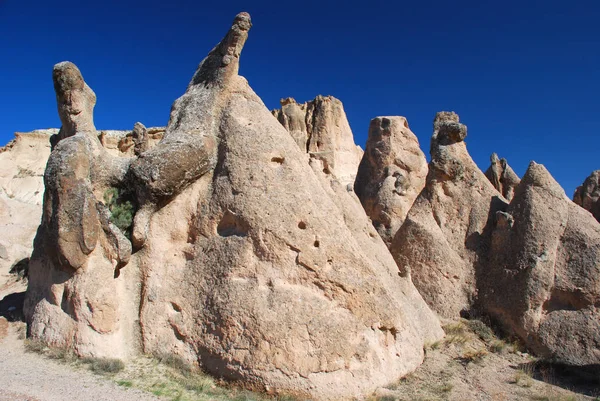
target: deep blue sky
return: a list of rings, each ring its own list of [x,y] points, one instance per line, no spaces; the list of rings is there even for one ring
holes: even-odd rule
[[[198,63],[224,35],[237,11],[250,11],[254,25],[242,56],[241,72],[269,108],[276,108],[281,97],[291,96],[303,102],[320,94],[332,94],[343,101],[357,143],[364,147],[370,118],[380,115],[405,115],[427,154],[432,120],[437,110],[455,110],[469,129],[467,142],[470,153],[482,169],[487,168],[492,150],[505,157],[520,176],[531,159],[544,164],[570,195],[591,171],[600,168],[598,153],[600,142],[600,1],[427,1],[393,2],[261,1],[245,2],[230,0],[209,2],[181,0],[148,0],[56,1],[0,0],[0,146],[11,139],[13,132],[59,126],[51,78],[52,65],[65,59],[75,62],[98,97],[94,118],[99,129],[131,129],[137,120],[149,126],[166,125],[171,103],[182,94]]]

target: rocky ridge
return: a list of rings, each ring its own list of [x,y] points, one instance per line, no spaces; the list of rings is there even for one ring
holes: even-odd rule
[[[167,128],[147,128],[138,122],[132,131],[97,131],[92,118],[96,97],[75,65],[63,61],[52,71],[62,129],[20,134],[0,152],[0,213],[14,238],[0,237],[0,261],[4,270],[30,255],[28,245],[38,229],[30,265],[30,279],[25,308],[30,336],[53,346],[70,348],[80,355],[130,358],[140,353],[171,353],[216,375],[251,386],[326,399],[361,397],[415,369],[423,361],[423,344],[435,342],[444,334],[432,309],[444,318],[486,316],[509,335],[516,335],[538,356],[567,365],[592,366],[600,364],[599,268],[600,225],[586,210],[596,213],[597,171],[576,191],[573,203],[543,166],[532,162],[522,180],[495,153],[485,174],[475,165],[466,148],[467,129],[454,112],[440,112],[434,118],[429,167],[404,117],[378,117],[372,120],[365,154],[355,145],[341,102],[328,95],[300,105],[291,98],[281,100],[282,108],[270,112],[238,72],[240,54],[251,26],[249,15],[239,14],[225,37],[201,63],[182,97],[175,101]]]

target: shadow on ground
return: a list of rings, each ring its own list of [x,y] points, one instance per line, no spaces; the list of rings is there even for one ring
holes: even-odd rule
[[[10,294],[4,297],[0,302],[0,317],[3,317],[10,322],[20,321],[24,321],[23,308],[24,301],[25,297],[25,291]]]
[[[537,361],[519,365],[518,368],[526,372],[531,372],[532,378],[578,393],[594,397],[600,397],[600,365],[573,366],[556,364],[542,361]]]

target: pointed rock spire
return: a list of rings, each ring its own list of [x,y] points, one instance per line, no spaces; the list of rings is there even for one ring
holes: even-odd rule
[[[365,152],[361,161],[354,186],[355,192],[359,198],[368,216],[384,241],[389,246],[395,234],[402,224],[414,201],[424,187],[428,169],[426,158],[420,148],[418,140],[409,128],[405,117],[377,117],[371,120]]]
[[[515,187],[519,184],[520,179],[508,164],[507,160],[503,158],[499,159],[497,153],[492,153],[490,159],[491,163],[490,167],[486,170],[485,175],[495,188],[509,201],[511,200],[514,195]]]

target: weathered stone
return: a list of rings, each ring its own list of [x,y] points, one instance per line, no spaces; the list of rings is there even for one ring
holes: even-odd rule
[[[85,82],[78,68],[72,62],[62,62],[55,65],[53,71],[53,78],[58,108],[58,112],[62,125],[57,138],[53,145],[57,142],[61,140],[74,135],[78,132],[96,132],[93,120],[93,110],[96,103],[96,95]]]
[[[42,219],[34,244],[34,249],[29,265],[29,282],[24,308],[31,336],[54,346],[71,347],[81,354],[94,355],[108,353],[121,357],[130,352],[115,340],[131,336],[132,328],[119,325],[121,305],[135,294],[135,289],[128,288],[128,283],[118,282],[119,270],[131,256],[131,245],[118,228],[109,222],[103,204],[103,194],[112,187],[122,185],[130,163],[128,158],[111,156],[101,144],[97,133],[93,128],[93,117],[90,109],[75,116],[68,113],[62,120],[72,125],[63,125],[48,161],[44,175],[45,192]],[[70,100],[77,99],[83,87],[84,94],[94,93],[85,84],[78,69],[70,63],[59,63],[53,71],[60,113]],[[85,125],[77,125],[87,112]],[[64,84],[73,81],[77,84]]]
[[[173,104],[171,117],[162,142],[133,161],[128,174],[114,179],[135,188],[140,209],[135,216],[133,236],[140,248],[120,271],[112,253],[119,253],[102,223],[104,209],[96,203],[96,214],[101,221],[95,246],[77,271],[56,267],[50,258],[42,259],[43,241],[56,233],[42,228],[33,257],[38,260],[31,275],[26,308],[31,335],[52,344],[70,346],[82,355],[122,357],[137,350],[137,340],[145,353],[173,353],[215,375],[240,382],[304,394],[320,399],[359,398],[415,369],[423,359],[423,345],[443,336],[439,323],[408,278],[399,276],[394,261],[369,221],[355,195],[323,169],[324,160],[313,158],[308,164],[306,154],[272,115],[238,72],[239,56],[251,25],[248,13],[239,14],[227,36],[201,63],[185,94]],[[60,157],[68,146],[93,144],[76,136],[61,141],[55,149],[57,185],[47,185],[47,197],[69,180],[87,176],[87,161]],[[82,239],[78,214],[73,212],[74,243],[81,250],[91,249],[94,240]],[[105,183],[91,174],[80,197],[98,193]],[[90,158],[90,171],[95,172],[94,158]]]
[[[490,158],[491,164],[485,174],[496,189],[499,192],[503,195],[506,200],[510,201],[514,195],[515,187],[519,184],[520,180],[504,158],[499,159],[496,153],[493,153]]]
[[[354,143],[353,135],[343,108],[342,102],[331,96],[323,96],[319,95],[313,100],[299,105],[293,98],[281,99],[281,109],[272,110],[272,113],[287,130],[302,150],[308,153],[311,157],[322,161],[324,173],[331,174],[344,185],[353,184],[363,152],[361,148]]]
[[[402,274],[410,277],[430,307],[443,316],[455,318],[471,310],[477,293],[475,269],[487,255],[488,221],[490,210],[495,211],[503,204],[499,194],[476,165],[468,153],[464,142],[467,130],[454,112],[441,112],[436,115],[431,143],[431,159],[425,187],[415,201],[402,226],[395,235],[390,248]]]
[[[132,133],[134,145],[134,153],[137,157],[142,153],[148,150],[148,136],[146,127],[142,123],[138,122],[134,126],[133,132]]]
[[[600,297],[600,227],[589,214],[568,199],[563,190],[542,165],[532,162],[516,190],[515,195],[506,212],[498,212],[491,240],[489,264],[478,271],[479,295],[481,308],[501,323],[508,332],[516,334],[539,356],[572,365],[588,365],[600,363],[600,312],[597,308]]]
[[[428,169],[426,158],[419,146],[418,140],[408,127],[408,123],[404,117],[378,117],[371,120],[365,152],[361,161],[354,186],[354,190],[359,198],[368,216],[384,241],[389,246],[394,236],[402,224],[414,201],[424,187]]]
[[[578,205],[589,211],[597,221],[600,221],[600,202],[598,201],[600,198],[600,170],[596,170],[588,177],[586,179],[583,184],[576,189],[572,200]]]

